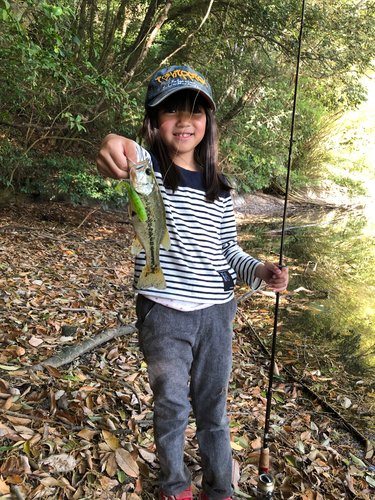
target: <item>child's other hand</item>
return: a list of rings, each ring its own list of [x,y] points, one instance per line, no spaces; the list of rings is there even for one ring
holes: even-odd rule
[[[267,283],[271,287],[273,292],[279,292],[284,291],[287,287],[289,279],[289,271],[287,267],[279,268],[277,264],[273,264],[272,262],[267,262],[264,264],[258,265],[255,271],[255,276],[261,279]]]
[[[125,179],[129,178],[128,166],[127,161],[128,158],[135,163],[137,162],[137,156],[135,143],[131,140],[124,137],[113,134],[109,134],[104,139],[101,145],[97,158],[97,168],[100,173],[108,177],[115,179]]]

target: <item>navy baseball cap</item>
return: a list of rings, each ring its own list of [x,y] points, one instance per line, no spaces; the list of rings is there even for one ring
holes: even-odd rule
[[[213,100],[211,88],[209,84],[202,74],[194,70],[188,66],[171,66],[157,71],[153,76],[150,81],[146,95],[145,106],[153,107],[158,105],[165,99],[174,93],[181,90],[190,89],[194,90],[203,95],[209,103],[212,110],[217,109]]]

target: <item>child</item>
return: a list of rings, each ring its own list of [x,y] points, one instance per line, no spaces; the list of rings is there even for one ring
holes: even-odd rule
[[[136,162],[150,156],[165,204],[167,225],[171,241],[170,251],[161,250],[160,260],[167,284],[166,290],[153,289],[137,290],[137,281],[145,263],[144,251],[136,258],[134,286],[138,294],[136,308],[140,343],[148,368],[150,384],[154,394],[154,436],[161,468],[159,498],[163,500],[192,500],[190,473],[183,461],[185,434],[190,408],[189,391],[196,420],[203,476],[200,500],[230,499],[233,492],[232,479],[232,463],[228,417],[226,413],[227,391],[231,368],[232,323],[236,312],[236,303],[233,292],[237,275],[255,290],[263,279],[276,292],[285,290],[288,280],[288,268],[280,269],[270,261],[263,264],[245,253],[237,244],[235,221],[230,192],[231,187],[217,169],[218,144],[213,112],[215,108],[210,86],[203,75],[186,66],[173,66],[159,70],[152,78],[147,91],[145,106],[146,112],[143,131],[148,143],[148,152],[129,139],[111,134],[104,139],[97,161],[99,172],[115,179],[128,178],[127,157]]]

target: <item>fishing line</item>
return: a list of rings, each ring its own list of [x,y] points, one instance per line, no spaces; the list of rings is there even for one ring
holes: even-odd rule
[[[276,298],[271,355],[269,377],[269,384],[267,394],[267,401],[265,421],[264,436],[259,465],[258,499],[268,498],[272,498],[272,494],[274,482],[272,476],[268,474],[269,468],[269,451],[268,444],[271,408],[272,396],[272,388],[274,372],[276,343],[278,316],[280,293],[276,292]],[[283,268],[283,255],[285,231],[288,198],[289,190],[291,163],[294,140],[294,131],[296,108],[298,89],[298,83],[300,60],[305,8],[305,0],[302,0],[302,11],[300,25],[300,31],[298,43],[298,51],[293,105],[291,127],[289,148],[286,185],[282,227],[279,263],[279,268]]]

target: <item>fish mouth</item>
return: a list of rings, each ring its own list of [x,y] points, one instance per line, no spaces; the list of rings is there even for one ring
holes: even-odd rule
[[[154,189],[155,181],[151,174],[152,170],[151,169],[151,165],[148,159],[138,163],[132,163],[129,173],[130,175],[130,184],[132,188],[136,191],[138,195],[143,195],[147,196],[152,193],[153,189]],[[148,167],[150,170],[148,173]]]
[[[135,163],[135,168],[137,171],[145,169],[148,165],[149,167],[149,162],[147,159],[143,161],[136,164]]]

